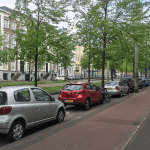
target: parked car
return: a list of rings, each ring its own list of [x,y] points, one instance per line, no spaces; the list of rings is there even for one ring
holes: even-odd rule
[[[123,82],[123,83],[127,83],[128,86],[130,90],[134,91],[135,83],[135,79],[132,77],[123,77],[119,80]]]
[[[142,78],[145,86],[147,87],[149,84],[148,79],[146,78]]]
[[[141,89],[145,87],[144,83],[142,78],[139,78],[139,88],[141,88]]]
[[[0,133],[2,134],[6,134],[7,139],[10,141],[19,140],[23,135],[25,130],[29,128],[33,127],[51,120],[55,120],[58,124],[59,123],[64,121],[65,113],[65,108],[63,103],[53,97],[48,93],[41,89],[36,87],[27,87],[29,86],[23,87],[20,86],[16,87],[6,87],[0,88]]]
[[[106,83],[104,87],[105,88],[107,88],[107,92],[108,92],[110,96],[115,95],[119,95],[121,98],[123,94],[127,94],[128,96],[129,92],[129,88],[126,83],[124,84],[123,82],[119,81],[110,81],[106,82]]]
[[[59,76],[54,79],[56,80],[65,80],[65,76]]]
[[[103,104],[103,94],[102,90],[97,88],[94,84],[86,83],[80,83],[78,84],[66,84],[62,90],[60,92],[58,99],[61,101],[66,105],[78,105],[82,106],[87,110],[89,109],[91,104],[99,102]]]

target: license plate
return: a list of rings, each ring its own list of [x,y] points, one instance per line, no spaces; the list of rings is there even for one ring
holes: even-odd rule
[[[65,102],[73,102],[73,100],[65,100]]]
[[[112,88],[107,88],[107,90],[112,90]]]

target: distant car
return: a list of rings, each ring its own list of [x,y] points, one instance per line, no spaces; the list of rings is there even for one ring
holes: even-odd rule
[[[65,80],[65,76],[59,76],[54,79],[56,80]]]
[[[141,89],[145,87],[144,83],[142,78],[139,78],[139,88],[141,88]]]
[[[131,77],[123,77],[119,80],[123,82],[123,83],[127,83],[128,86],[130,90],[134,91],[135,83],[135,79]]]
[[[60,92],[58,99],[61,101],[66,105],[77,105],[85,107],[83,108],[87,110],[89,109],[91,104],[95,103],[99,103],[98,102],[103,104],[103,91],[95,86],[94,84],[86,83],[80,83],[76,84],[66,84],[62,90]]]
[[[146,78],[142,78],[145,86],[147,87],[149,84],[148,79]]]
[[[129,88],[126,83],[124,84],[123,82],[119,81],[110,81],[106,82],[106,83],[104,87],[105,88],[107,88],[107,92],[108,92],[110,96],[115,95],[119,95],[121,98],[123,94],[127,94],[128,96],[129,92]]]
[[[25,86],[27,87],[16,86],[18,87],[4,87],[0,88],[0,132],[1,134],[5,134],[9,141],[13,141],[18,140],[23,136],[25,130],[29,128],[34,127],[40,124],[47,122],[51,120],[55,120],[57,123],[62,122],[64,121],[65,113],[65,108],[63,103],[53,97],[48,93],[41,89],[36,87],[31,87]]]

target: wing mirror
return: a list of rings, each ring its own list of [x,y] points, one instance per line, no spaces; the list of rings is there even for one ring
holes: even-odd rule
[[[55,101],[55,98],[53,97],[51,97],[51,101]]]

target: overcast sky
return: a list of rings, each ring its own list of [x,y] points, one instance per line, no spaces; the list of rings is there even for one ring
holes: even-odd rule
[[[13,9],[15,8],[15,4],[16,0],[0,0],[0,6],[5,6],[10,8]],[[69,11],[68,16],[69,18],[73,18],[74,16],[74,14],[70,12]],[[62,26],[67,27],[67,24],[66,23],[62,23],[60,27]],[[139,1],[145,2],[149,2],[150,0],[141,0]],[[149,13],[150,15],[150,12]]]

